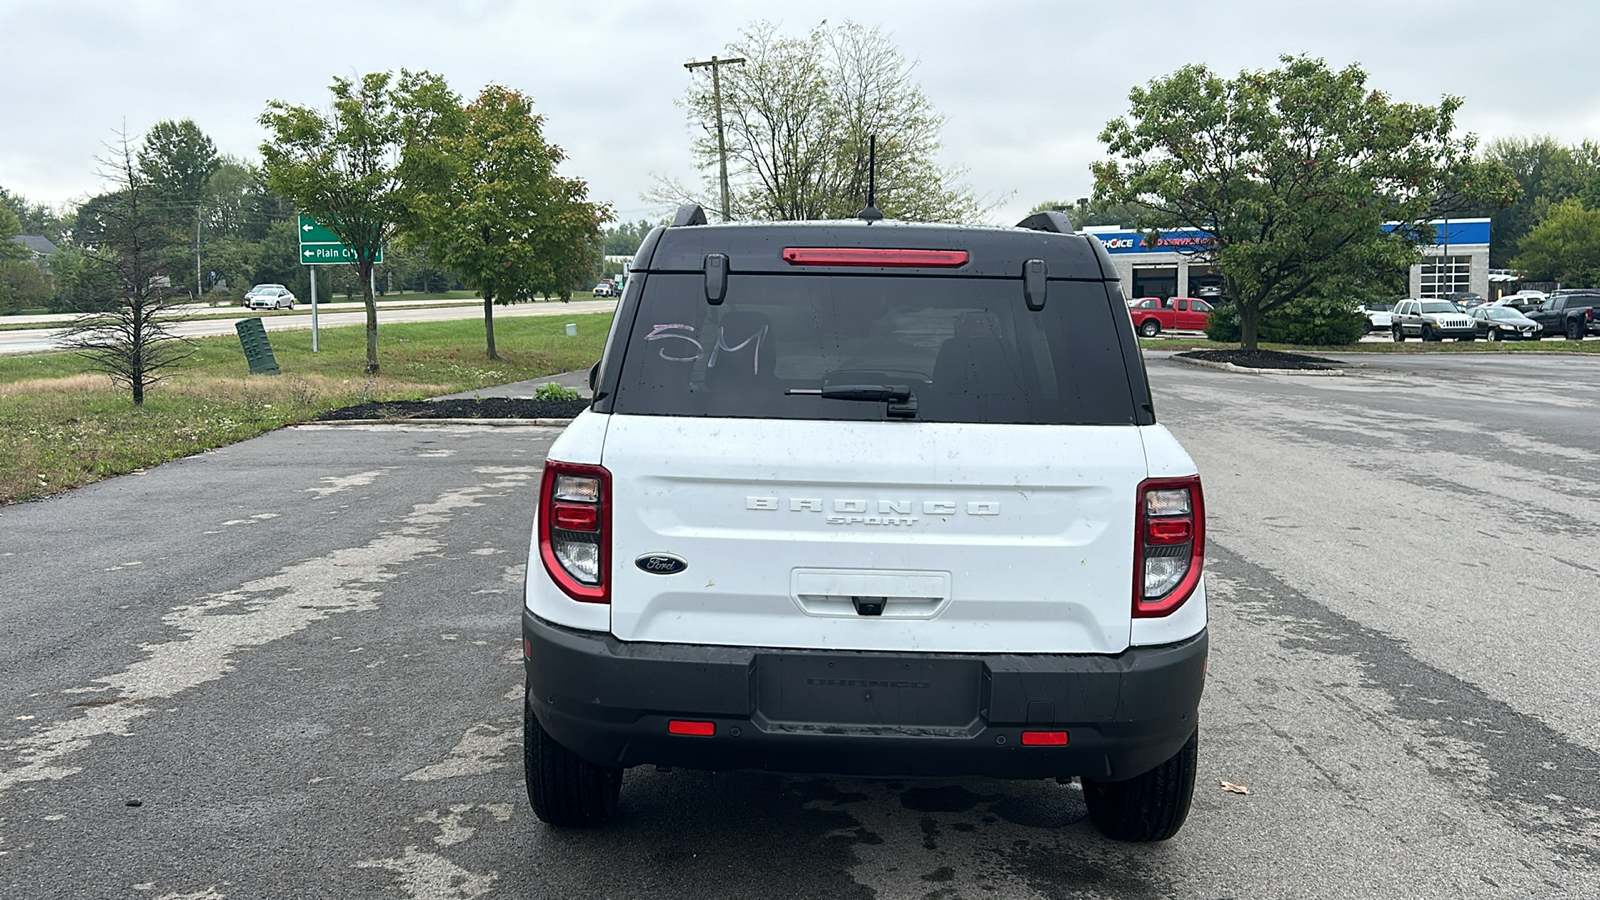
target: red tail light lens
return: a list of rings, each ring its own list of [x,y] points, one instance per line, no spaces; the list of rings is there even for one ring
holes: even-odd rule
[[[869,248],[791,248],[783,250],[783,259],[793,265],[865,267],[903,267],[948,268],[964,266],[969,260],[968,251],[946,250]]]
[[[1069,738],[1067,731],[1024,731],[1021,735],[1021,743],[1025,746],[1068,746]]]
[[[1199,476],[1185,478],[1145,480],[1139,487],[1135,542],[1133,616],[1137,618],[1163,617],[1176,611],[1192,595],[1200,580],[1204,554],[1204,504]]]
[[[610,473],[602,467],[547,461],[543,473],[538,514],[538,536],[541,560],[552,579],[569,597],[580,602],[609,603],[609,580],[607,576],[609,561]]]

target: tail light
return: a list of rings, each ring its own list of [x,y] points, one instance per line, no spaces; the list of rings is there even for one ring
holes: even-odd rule
[[[1136,521],[1133,614],[1137,619],[1167,616],[1178,609],[1193,593],[1201,577],[1204,552],[1204,507],[1200,480],[1197,475],[1183,478],[1146,480],[1139,485]]]
[[[610,475],[606,469],[596,466],[547,461],[543,473],[538,513],[538,538],[541,558],[547,572],[564,593],[579,602],[610,603],[608,578],[610,511]]]

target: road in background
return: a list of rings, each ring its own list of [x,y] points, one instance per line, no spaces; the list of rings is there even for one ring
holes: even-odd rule
[[[1243,375],[1185,366],[1151,354],[1158,413],[1195,455],[1206,481],[1212,649],[1195,804],[1186,829],[1163,846],[1116,845],[1095,834],[1074,785],[966,780],[892,781],[631,770],[617,823],[599,830],[554,832],[534,820],[521,788],[518,608],[541,460],[555,429],[439,426],[312,426],[287,430],[47,500],[0,509],[0,644],[0,858],[0,896],[37,898],[596,897],[1416,898],[1600,896],[1600,702],[1595,691],[1600,625],[1588,611],[1600,590],[1600,359],[1585,357],[1351,357],[1348,378]],[[1249,786],[1249,796],[1221,790],[1221,780]]]
[[[420,305],[437,301],[406,301],[380,308],[379,325],[394,323],[439,321],[482,318],[482,303],[444,306]],[[615,298],[564,303],[553,301],[496,306],[495,319],[531,316],[558,316],[613,311],[616,305]],[[63,349],[61,341],[62,329],[35,329],[0,330],[0,355],[43,352]],[[234,321],[255,316],[242,308],[237,316],[217,316],[193,319],[176,324],[170,329],[174,334],[184,337],[204,337],[235,334]],[[267,331],[304,330],[311,328],[310,307],[302,305],[297,313],[261,316]],[[345,311],[328,312],[319,304],[319,328],[366,324],[364,307],[358,304],[352,312],[347,304],[336,304]]]

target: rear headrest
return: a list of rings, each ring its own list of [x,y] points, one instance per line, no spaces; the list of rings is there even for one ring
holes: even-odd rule
[[[762,313],[730,311],[722,314],[715,337],[708,342],[707,379],[725,379],[730,372],[742,378],[757,378],[765,380],[773,378],[776,361],[776,350],[768,317]]]

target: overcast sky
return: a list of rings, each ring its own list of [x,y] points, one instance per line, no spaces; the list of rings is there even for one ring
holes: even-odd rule
[[[1446,93],[1465,98],[1460,124],[1483,137],[1548,134],[1568,143],[1600,136],[1600,96],[1592,76],[1600,14],[1598,0],[1280,0],[1276,2],[1129,0],[806,2],[699,0],[520,2],[509,0],[394,0],[363,2],[114,0],[0,0],[0,35],[8,76],[0,90],[0,186],[40,203],[80,200],[101,189],[95,158],[123,124],[136,137],[160,120],[193,118],[223,152],[255,160],[264,133],[256,121],[268,99],[323,106],[330,78],[404,67],[438,72],[465,96],[492,81],[528,92],[546,118],[546,134],[570,156],[562,173],[587,179],[594,199],[610,201],[623,219],[656,218],[668,211],[641,199],[656,175],[696,180],[680,98],[690,76],[681,64],[720,52],[743,28],[762,17],[799,36],[824,19],[879,26],[911,60],[924,91],[946,119],[940,162],[967,169],[967,181],[1001,223],[1015,222],[1036,202],[1089,195],[1089,163],[1101,155],[1096,136],[1107,120],[1125,112],[1128,89],[1194,61],[1226,74],[1273,65],[1280,53],[1310,53],[1336,66],[1359,62],[1373,85],[1402,100],[1435,103]]]

